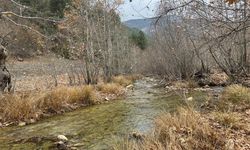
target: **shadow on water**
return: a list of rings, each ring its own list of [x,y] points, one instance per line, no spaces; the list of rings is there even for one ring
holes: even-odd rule
[[[51,140],[38,139],[34,140],[27,140],[24,142],[20,142],[20,139],[32,139],[32,137],[55,137],[60,134],[67,136],[72,144],[82,143],[79,145],[81,149],[108,149],[107,144],[109,144],[114,136],[121,136],[126,135],[134,131],[137,131],[145,133],[151,129],[153,125],[154,117],[162,111],[173,111],[183,102],[181,97],[175,94],[169,95],[171,94],[165,92],[164,88],[155,88],[158,82],[151,79],[144,79],[136,82],[133,91],[131,91],[125,99],[109,103],[90,107],[62,115],[49,118],[37,123],[23,127],[13,127],[0,129],[0,149],[49,149],[47,148],[55,142]],[[195,99],[200,100],[204,99],[205,93],[196,93],[191,94]]]

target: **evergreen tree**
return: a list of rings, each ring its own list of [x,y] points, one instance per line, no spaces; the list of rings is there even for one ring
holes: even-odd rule
[[[143,50],[147,48],[148,44],[148,41],[146,36],[144,32],[136,29],[132,29],[132,33],[130,37],[130,38],[134,44],[136,44],[139,48]]]

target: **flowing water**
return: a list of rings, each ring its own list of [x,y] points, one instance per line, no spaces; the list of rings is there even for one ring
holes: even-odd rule
[[[70,144],[76,144],[81,149],[99,150],[108,149],[110,145],[115,138],[124,136],[135,131],[145,133],[152,129],[155,116],[163,111],[172,112],[183,103],[183,97],[182,97],[176,93],[167,93],[165,89],[156,87],[157,81],[147,78],[146,79],[140,80],[135,83],[133,91],[129,92],[126,98],[108,103],[108,104],[97,105],[82,109],[62,115],[49,118],[34,124],[23,127],[11,127],[0,129],[0,149],[21,149],[25,150],[34,149],[48,149],[54,142],[49,138],[59,135],[64,135],[69,138]],[[204,100],[206,94],[199,92],[192,92],[189,96],[193,96],[195,101],[200,101]]]

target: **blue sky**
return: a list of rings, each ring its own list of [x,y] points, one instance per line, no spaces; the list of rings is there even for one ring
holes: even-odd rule
[[[153,17],[155,14],[156,10],[156,6],[158,6],[160,1],[161,0],[132,0],[132,2],[128,2],[131,0],[123,0],[126,2],[118,8],[118,10],[120,14],[122,21],[130,20],[131,19],[148,18]]]

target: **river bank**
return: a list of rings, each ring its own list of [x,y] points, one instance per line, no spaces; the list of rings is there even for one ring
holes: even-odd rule
[[[167,92],[164,87],[158,87],[160,81],[149,78],[143,78],[134,82],[134,86],[133,90],[129,90],[124,97],[117,101],[114,101],[100,105],[95,105],[67,113],[50,117],[29,125],[20,127],[18,126],[8,127],[0,129],[0,149],[40,149],[56,149],[59,141],[57,138],[58,135],[64,135],[68,138],[68,142],[65,143],[68,149],[87,149],[91,150],[102,149],[110,149],[112,144],[116,139],[120,139],[128,134],[136,132],[145,134],[151,130],[153,126],[154,118],[159,114],[163,112],[175,112],[177,107],[184,104],[182,95],[174,92]],[[195,100],[195,102],[202,103],[207,95],[206,93],[199,91],[191,91],[187,94],[188,98],[192,96]]]
[[[202,106],[200,110],[198,110],[190,105],[190,101],[186,101],[187,106],[178,108],[177,113],[162,113],[155,118],[154,127],[151,134],[137,134],[138,136],[128,139],[125,138],[124,142],[117,144],[112,148],[116,150],[123,149],[145,150],[152,149],[157,150],[178,149],[187,150],[191,149],[195,150],[204,149],[215,150],[215,149],[238,150],[246,150],[250,149],[250,90],[247,88],[240,85],[232,85],[225,88],[221,94],[216,99],[209,97]]]
[[[231,147],[242,148],[247,147],[249,139],[249,104],[245,103],[248,99],[249,95],[249,89],[237,85],[224,89],[219,87],[189,88],[183,87],[184,84],[175,84],[183,86],[159,86],[163,82],[150,78],[145,77],[134,82],[133,90],[127,90],[126,95],[119,98],[119,101],[112,101],[108,102],[104,100],[102,105],[93,105],[70,112],[63,113],[60,115],[54,115],[42,119],[36,123],[23,126],[17,126],[7,127],[0,129],[0,149],[48,149],[102,149],[131,149],[156,149],[165,150],[167,144],[170,148],[193,149],[206,148],[213,149],[214,144],[220,148]],[[237,103],[236,107],[227,102],[233,102],[246,97],[243,103]],[[57,136],[65,136],[68,141],[63,141]],[[121,141],[125,138],[125,142]],[[150,134],[153,129],[153,134]]]
[[[18,92],[14,94],[7,94],[1,95],[0,104],[0,127],[4,127],[14,125],[25,126],[25,125],[34,123],[45,118],[50,117],[54,115],[61,114],[75,110],[80,108],[89,106],[94,105],[106,103],[113,100],[120,98],[125,95],[128,90],[133,87],[133,83],[139,76],[117,76],[113,77],[111,83],[104,83],[102,82],[96,85],[69,86],[59,86],[49,90],[43,91],[34,91]]]

